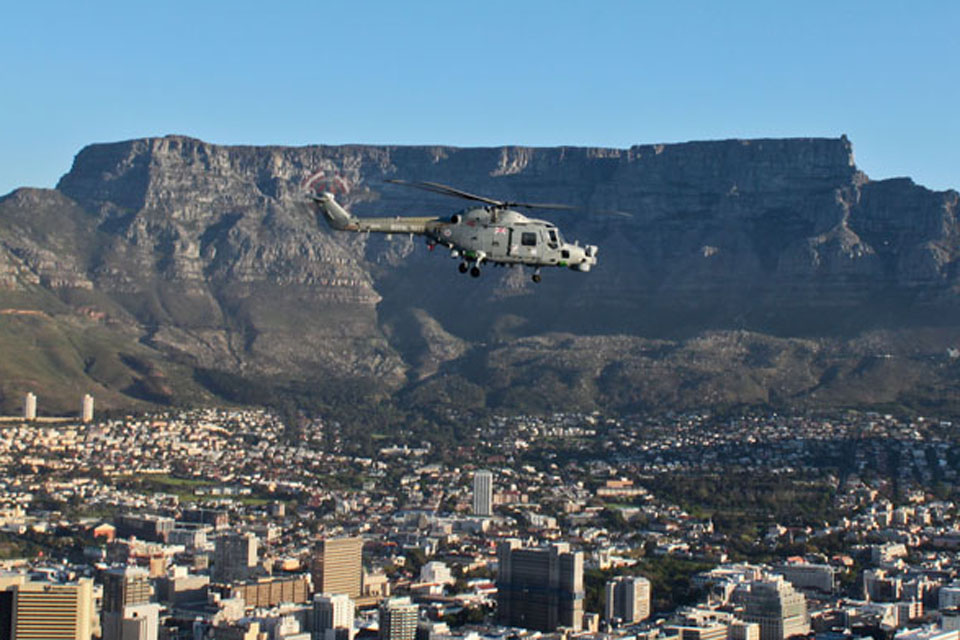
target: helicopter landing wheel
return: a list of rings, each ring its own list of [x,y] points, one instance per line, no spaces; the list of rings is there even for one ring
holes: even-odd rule
[[[475,265],[474,266],[470,268],[470,275],[475,278],[479,277],[481,275],[481,271],[479,267]]]
[[[462,262],[458,265],[458,269],[461,274],[467,272],[469,267],[468,267],[467,263],[463,262]]]
[[[539,269],[532,275],[532,281],[535,283],[540,283],[542,278]]]

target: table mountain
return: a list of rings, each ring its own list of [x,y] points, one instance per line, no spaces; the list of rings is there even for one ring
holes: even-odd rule
[[[15,410],[22,392],[32,389],[51,410],[73,409],[81,393],[92,391],[106,406],[217,401],[216,395],[256,401],[291,385],[322,399],[353,393],[398,396],[415,403],[447,402],[535,408],[681,406],[712,403],[951,406],[958,321],[958,193],[929,191],[906,178],[872,181],[856,167],[848,139],[733,140],[611,149],[584,148],[335,146],[277,147],[218,146],[179,135],[86,146],[54,190],[19,189],[0,200],[0,343],[11,356],[0,366],[0,395],[7,411]],[[584,212],[546,212],[568,238],[600,246],[599,265],[590,275],[549,269],[538,286],[523,269],[487,268],[479,280],[461,276],[442,250],[428,252],[420,239],[332,233],[302,205],[302,185],[320,175],[341,190],[341,199],[358,215],[446,215],[464,206],[456,200],[384,183],[388,179],[435,181],[503,200],[569,203]],[[629,218],[601,213],[610,210],[630,212]]]

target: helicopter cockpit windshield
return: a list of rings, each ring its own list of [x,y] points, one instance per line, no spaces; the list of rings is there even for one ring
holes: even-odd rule
[[[560,237],[559,232],[556,228],[548,228],[547,230],[549,239],[548,246],[553,249],[557,249],[563,242],[562,238]]]

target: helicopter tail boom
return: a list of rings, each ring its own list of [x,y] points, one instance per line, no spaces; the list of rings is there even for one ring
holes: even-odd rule
[[[342,207],[337,203],[332,194],[325,192],[319,195],[312,195],[310,196],[316,206],[318,212],[322,214],[332,228],[339,230],[355,230],[357,219],[352,216]]]
[[[319,195],[313,194],[309,195],[319,212],[333,229],[342,231],[391,233],[408,233],[424,235],[428,235],[435,230],[439,223],[436,217],[405,217],[383,218],[358,218],[352,215],[337,202],[332,194],[325,192]]]

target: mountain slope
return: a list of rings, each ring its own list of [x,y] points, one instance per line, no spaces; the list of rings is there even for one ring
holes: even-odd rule
[[[471,401],[516,406],[688,406],[699,402],[815,404],[920,403],[942,401],[954,368],[946,350],[958,342],[958,192],[932,192],[903,179],[872,182],[856,168],[849,141],[842,139],[742,140],[639,146],[628,149],[391,147],[225,147],[177,136],[87,146],[55,190],[19,190],[0,200],[0,332],[12,349],[31,336],[68,360],[112,363],[98,379],[91,368],[60,367],[66,381],[55,383],[53,363],[31,373],[23,361],[0,365],[4,407],[11,411],[27,389],[71,409],[80,387],[95,389],[109,406],[147,401],[196,402],[225,391],[211,377],[263,386],[315,385],[319,397],[351,384],[380,397],[398,392],[414,403]],[[339,177],[348,190],[342,199],[358,215],[447,215],[462,206],[456,200],[385,184],[385,179],[432,180],[501,199],[564,202],[593,211],[614,209],[632,212],[630,219],[594,214],[551,213],[567,238],[600,245],[600,264],[591,275],[549,270],[538,286],[521,269],[488,269],[478,281],[457,275],[454,262],[410,239],[334,234],[318,223],[299,201],[301,183],[320,172]]]

